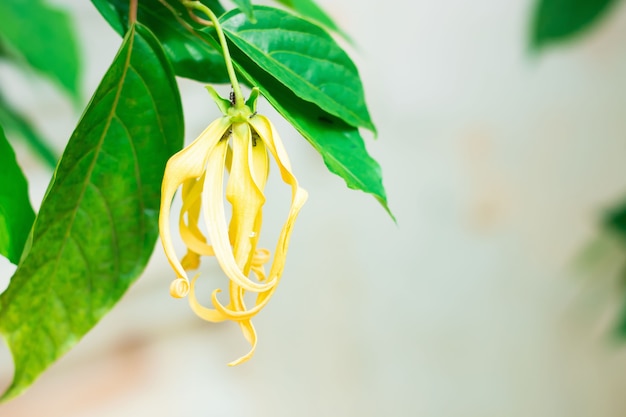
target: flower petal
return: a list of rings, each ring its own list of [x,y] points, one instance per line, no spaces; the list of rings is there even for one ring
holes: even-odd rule
[[[215,323],[224,321],[229,319],[228,317],[217,310],[208,308],[203,306],[199,303],[195,294],[195,283],[200,274],[196,274],[191,281],[188,297],[190,307],[194,313],[204,320]]]
[[[206,245],[206,239],[198,227],[201,205],[201,200],[200,196],[204,182],[204,174],[198,179],[192,179],[188,180],[183,184],[182,191],[182,205],[179,217],[179,230],[183,241],[187,247],[187,252],[181,261],[181,264],[186,271],[198,269],[200,265],[200,255],[205,254],[203,251],[192,249],[188,243],[191,240],[200,242]],[[187,218],[187,223],[185,223],[185,214]]]
[[[250,164],[252,143],[250,128],[247,123],[234,123],[233,130],[232,152],[233,156],[231,168],[226,190],[226,198],[232,206],[232,213],[229,228],[230,241],[233,247],[233,254],[238,267],[247,275],[247,271],[254,252],[253,244],[257,241],[254,229],[256,219],[265,201],[265,197],[253,180]]]
[[[218,291],[214,291],[212,294],[212,302],[216,310],[222,314],[222,315],[230,320],[237,321],[248,320],[257,314],[266,306],[277,287],[277,284],[268,291],[258,294],[255,306],[249,309],[244,309],[238,308],[232,309],[220,303],[219,299],[217,297]]]
[[[188,180],[199,177],[203,174],[210,151],[220,140],[230,125],[228,117],[222,117],[209,125],[194,142],[170,158],[166,166],[161,191],[161,206],[159,220],[159,229],[162,243],[167,259],[179,278],[189,282],[185,271],[178,259],[173,246],[170,228],[170,211],[172,198],[179,186]]]
[[[245,337],[251,345],[251,349],[247,354],[232,362],[228,363],[228,366],[235,366],[245,362],[250,359],[253,355],[255,351],[257,343],[257,336],[256,331],[250,320],[239,322],[239,324]]]
[[[271,122],[265,117],[260,115],[256,115],[248,121],[261,139],[266,144],[267,148],[274,157],[279,168],[283,181],[290,185],[292,189],[292,199],[290,208],[287,219],[281,231],[275,250],[274,259],[267,278],[271,281],[279,280],[284,268],[286,255],[293,226],[299,212],[308,197],[307,191],[300,187],[296,178],[291,171],[291,166],[286,151],[278,134]],[[259,294],[257,301],[257,305],[263,303],[267,297],[271,296],[271,292]]]
[[[226,219],[223,201],[223,174],[224,161],[226,154],[227,144],[224,142],[217,145],[214,150],[215,156],[211,156],[207,169],[204,190],[202,194],[202,208],[204,212],[204,218],[207,225],[208,233],[211,242],[217,259],[224,273],[235,283],[247,291],[259,292],[268,291],[275,283],[269,282],[261,284],[254,282],[247,277],[242,268],[237,262],[233,253],[226,223]],[[231,178],[237,179],[241,172],[235,168],[238,153],[233,148],[233,165],[231,169]],[[238,129],[235,124],[233,130],[234,142],[238,141],[239,135],[245,135],[245,131]],[[221,161],[220,164],[214,161]],[[235,249],[240,246],[235,245]],[[256,204],[256,200],[252,201]],[[258,196],[253,198],[258,199]]]
[[[281,178],[292,187],[292,200],[288,217],[281,231],[276,247],[274,259],[269,274],[269,282],[275,282],[274,286],[266,291],[258,293],[254,308],[247,309],[242,305],[237,305],[236,300],[240,297],[231,295],[231,301],[234,305],[234,309],[222,305],[219,301],[215,292],[212,295],[212,301],[216,309],[233,321],[248,320],[265,307],[276,289],[284,268],[289,241],[292,229],[297,216],[307,197],[306,191],[299,186],[297,180],[291,171],[290,163],[283,145],[278,134],[269,120],[263,116],[258,115],[250,118],[250,124],[275,158],[281,172]]]

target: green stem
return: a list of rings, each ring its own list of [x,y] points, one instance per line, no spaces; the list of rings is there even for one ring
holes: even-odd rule
[[[230,81],[232,85],[234,96],[235,107],[238,108],[245,106],[244,97],[237,79],[230,55],[227,43],[219,21],[213,12],[206,6],[198,1],[186,1],[186,0],[181,2],[186,8],[195,9],[205,14],[212,22],[217,34],[220,43],[223,50],[224,59]]]

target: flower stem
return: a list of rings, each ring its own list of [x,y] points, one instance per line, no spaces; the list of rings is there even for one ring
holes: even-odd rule
[[[128,15],[129,24],[132,25],[136,23],[137,19],[137,11],[138,1],[136,0],[130,0],[129,7],[129,17]]]
[[[205,5],[198,1],[189,1],[185,0],[181,2],[185,7],[197,10],[209,17],[215,29],[221,46],[223,50],[224,59],[229,78],[233,89],[234,97],[234,103],[236,108],[239,108],[245,105],[243,94],[237,79],[230,55],[227,43],[219,21],[213,12]]]

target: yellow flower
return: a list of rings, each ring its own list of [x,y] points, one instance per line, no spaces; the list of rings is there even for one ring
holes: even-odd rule
[[[306,191],[299,186],[282,143],[274,127],[268,119],[254,111],[258,90],[254,89],[246,105],[237,106],[219,97],[211,87],[207,88],[225,115],[210,124],[193,143],[173,156],[167,163],[163,181],[159,225],[161,240],[167,257],[177,276],[170,286],[171,295],[178,298],[187,296],[192,310],[200,317],[210,322],[235,321],[240,325],[244,336],[252,346],[250,352],[228,365],[236,365],[249,359],[254,354],[257,338],[251,319],[266,305],[276,289],[284,268],[286,254],[294,222],[307,197]],[[273,261],[266,276],[264,265],[270,261],[269,250],[257,247],[262,226],[262,208],[265,201],[264,190],[269,172],[269,154],[273,155],[284,182],[291,186],[291,206],[276,245]],[[190,281],[185,270],[198,269],[201,256],[215,256],[221,268],[229,279],[229,302],[223,305],[218,298],[219,288],[212,292],[212,308],[201,305],[196,298],[195,289],[196,276]],[[172,197],[182,185],[182,206],[179,218],[180,235],[187,248],[187,254],[180,261],[174,250],[170,228],[170,213]],[[231,206],[230,221],[228,225],[224,204],[224,170],[229,171],[225,195]],[[247,307],[243,298],[246,292],[256,293],[255,306]],[[206,224],[206,236],[199,226],[201,213]]]

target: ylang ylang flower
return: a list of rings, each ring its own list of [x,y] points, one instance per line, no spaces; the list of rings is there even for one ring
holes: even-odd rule
[[[284,269],[286,255],[294,222],[307,197],[306,191],[300,187],[292,171],[288,157],[278,134],[269,119],[254,112],[258,91],[254,89],[247,103],[232,103],[219,97],[212,88],[207,87],[224,115],[210,124],[195,141],[172,157],[167,164],[163,180],[159,229],[165,253],[177,276],[170,286],[171,295],[175,297],[188,297],[191,308],[200,317],[210,322],[235,321],[240,325],[244,336],[252,346],[250,352],[228,365],[236,365],[249,359],[254,353],[258,337],[250,320],[266,305],[276,289]],[[264,190],[269,172],[270,154],[279,168],[282,180],[291,187],[291,205],[277,242],[272,261],[267,274],[264,267],[271,259],[270,251],[257,247],[261,231],[263,206],[265,202]],[[214,256],[229,280],[229,302],[223,304],[219,298],[220,288],[211,292],[212,307],[201,305],[196,296],[195,285],[198,274],[190,281],[186,271],[199,268],[201,256]],[[182,185],[182,206],[179,218],[180,235],[187,248],[186,254],[180,261],[174,250],[170,227],[170,211],[173,195]],[[246,292],[256,293],[255,305],[247,306],[244,300]],[[226,214],[224,196],[231,206],[230,222]],[[204,221],[206,233],[200,227],[201,214]],[[226,171],[228,176],[224,193],[224,176]]]

